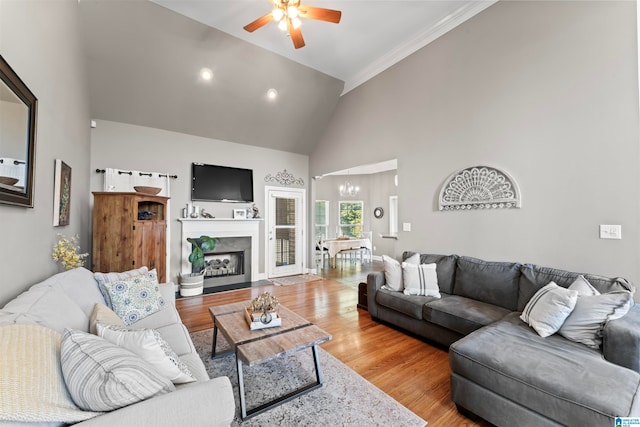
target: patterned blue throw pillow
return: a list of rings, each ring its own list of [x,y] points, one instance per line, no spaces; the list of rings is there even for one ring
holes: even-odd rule
[[[100,291],[105,301],[105,305],[110,309],[113,309],[110,298],[109,293],[105,284],[109,283],[148,273],[148,269],[145,265],[144,267],[123,272],[111,272],[107,273],[95,272],[94,277],[98,285]]]
[[[158,283],[156,270],[155,269],[143,274],[123,279],[104,284],[109,294],[113,310],[123,321],[126,325],[130,325],[160,310],[165,306],[165,302],[160,292]]]

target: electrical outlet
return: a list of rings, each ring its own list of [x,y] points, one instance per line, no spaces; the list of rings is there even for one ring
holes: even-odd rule
[[[406,232],[410,232],[411,230],[411,223],[406,222],[404,223],[403,224],[403,231]]]
[[[621,232],[621,225],[600,225],[600,239],[622,239]]]

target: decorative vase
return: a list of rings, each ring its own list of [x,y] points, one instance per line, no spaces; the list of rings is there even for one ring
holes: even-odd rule
[[[184,297],[189,296],[201,295],[203,293],[204,275],[204,269],[201,273],[184,275],[180,274],[180,295]]]

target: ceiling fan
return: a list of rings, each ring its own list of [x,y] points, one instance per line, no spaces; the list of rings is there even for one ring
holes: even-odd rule
[[[300,0],[271,0],[274,4],[274,10],[243,27],[247,32],[252,32],[273,21],[278,22],[278,28],[284,31],[288,31],[296,49],[304,47],[305,43],[300,28],[301,22],[299,18],[306,18],[339,24],[341,17],[341,11],[317,7],[300,5]]]

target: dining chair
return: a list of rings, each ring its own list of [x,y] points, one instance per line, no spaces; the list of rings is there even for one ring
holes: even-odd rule
[[[322,235],[317,235],[315,240],[316,244],[316,264],[321,264],[323,268],[324,266],[325,255],[328,259],[328,249],[324,247],[324,236]],[[319,258],[320,262],[317,262]]]
[[[363,239],[368,239],[370,247],[365,246],[367,245],[362,245],[360,248],[360,253],[362,261],[363,262],[364,262],[364,258],[363,257],[365,253],[368,255],[368,262],[371,263],[372,261],[372,248],[373,243],[372,239],[373,233],[372,231],[363,231],[365,232],[361,232],[360,238]]]

